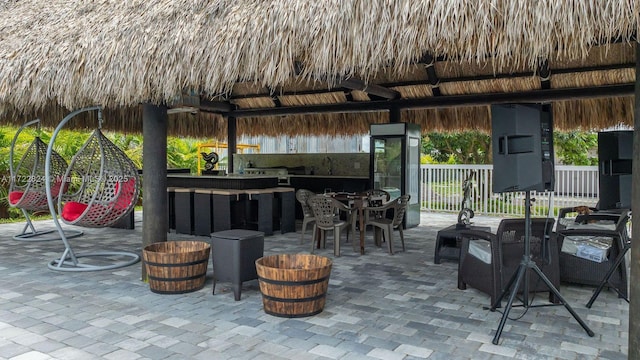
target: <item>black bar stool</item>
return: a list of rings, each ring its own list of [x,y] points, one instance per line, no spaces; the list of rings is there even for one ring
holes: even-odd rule
[[[267,236],[273,235],[273,215],[272,217],[274,193],[272,188],[268,188],[266,189],[249,189],[245,190],[247,195],[246,220],[245,228],[252,230],[257,230],[262,232]]]
[[[198,210],[194,211],[193,218],[194,224],[193,226],[194,234],[200,236],[211,236],[211,233],[214,232],[213,220],[212,197],[212,190],[208,189],[197,189],[194,191],[193,208]]]
[[[175,227],[176,233],[185,234],[193,234],[193,226],[194,222],[193,215],[193,210],[194,188],[174,188],[174,194]]]
[[[288,187],[275,187],[277,188],[272,188],[275,200],[273,204],[274,206],[273,215],[274,229],[279,229],[282,234],[289,232],[295,232],[295,206],[296,202],[295,195],[295,189]]]

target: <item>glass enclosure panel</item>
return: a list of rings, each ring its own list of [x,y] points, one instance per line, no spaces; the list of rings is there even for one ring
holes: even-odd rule
[[[410,196],[409,204],[419,204],[419,187],[420,183],[419,179],[420,175],[420,138],[409,137],[408,142],[407,158],[408,170],[408,179],[407,183],[408,187],[406,191]]]
[[[391,199],[401,196],[402,182],[402,161],[403,137],[388,137],[386,138],[374,138],[374,161],[373,165],[374,179],[374,188],[386,190],[391,194]]]

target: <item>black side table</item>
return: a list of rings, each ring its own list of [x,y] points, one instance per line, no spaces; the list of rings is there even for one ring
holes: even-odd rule
[[[436,239],[434,259],[434,264],[440,264],[440,259],[446,259],[458,261],[459,260],[460,248],[459,233],[463,230],[491,231],[491,228],[487,226],[477,226],[469,225],[465,227],[455,224],[438,231]]]
[[[241,288],[242,282],[258,278],[255,261],[263,257],[264,247],[264,232],[240,229],[233,229],[212,233],[211,248],[214,272],[212,293],[215,293],[215,287],[217,282],[231,282],[233,285],[234,297],[235,301],[239,301],[241,297]]]

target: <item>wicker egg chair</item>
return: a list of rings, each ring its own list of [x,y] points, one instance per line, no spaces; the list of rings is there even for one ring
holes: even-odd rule
[[[47,174],[51,172],[52,147],[60,130],[77,114],[89,111],[97,111],[99,125],[72,159],[64,174],[65,185],[57,198],[57,208],[52,194],[47,184],[47,193],[49,209],[65,245],[65,251],[61,257],[48,263],[50,269],[64,271],[89,271],[113,269],[130,265],[140,261],[140,256],[134,253],[117,251],[93,252],[80,255],[74,253],[70,244],[64,236],[57,215],[66,224],[93,228],[106,227],[114,224],[133,210],[139,196],[140,181],[137,169],[126,154],[105,137],[101,132],[102,112],[100,106],[76,110],[63,119],[53,134],[47,150],[46,163]],[[102,262],[90,264],[89,262],[82,263],[77,259],[84,257],[96,257],[117,259],[107,265]],[[47,176],[47,181],[51,181],[51,177]]]
[[[10,180],[8,195],[8,202],[10,206],[20,209],[26,219],[26,223],[21,233],[13,236],[13,240],[26,241],[38,241],[61,240],[54,230],[36,230],[29,213],[44,211],[48,211],[45,175],[45,161],[47,146],[39,136],[35,136],[17,164],[14,163],[19,136],[28,126],[37,125],[39,134],[40,130],[40,120],[36,119],[22,125],[15,134],[10,146],[9,158]],[[62,187],[67,162],[56,152],[52,150],[50,174],[53,178],[51,190],[53,197],[57,199]],[[67,238],[77,237],[83,233],[78,230],[64,230]]]

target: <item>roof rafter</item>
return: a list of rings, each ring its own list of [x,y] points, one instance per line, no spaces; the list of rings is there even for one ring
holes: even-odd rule
[[[487,105],[496,103],[527,102],[535,103],[578,99],[612,97],[629,96],[634,95],[634,83],[627,84],[577,88],[548,89],[520,92],[445,96],[415,99],[402,99],[382,101],[342,103],[318,105],[252,109],[241,109],[232,111],[224,115],[240,118],[247,117],[275,116],[322,113],[343,113],[388,111],[393,107],[403,109],[440,108],[463,106]]]

